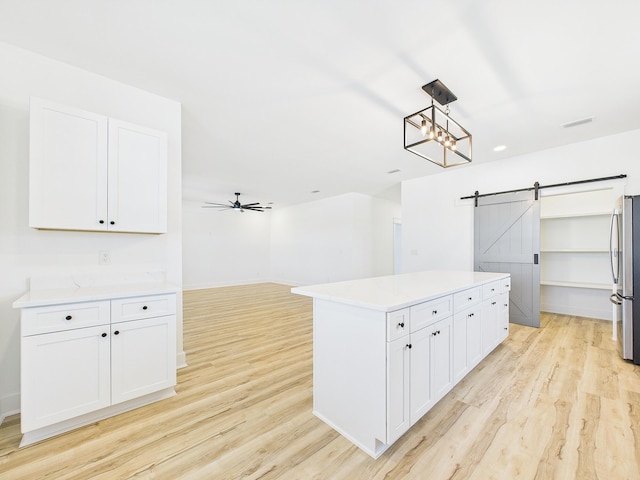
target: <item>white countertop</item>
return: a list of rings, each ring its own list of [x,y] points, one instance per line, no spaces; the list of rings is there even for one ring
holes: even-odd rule
[[[136,283],[116,285],[85,286],[31,290],[17,300],[13,304],[13,308],[25,308],[72,303],[106,300],[111,299],[151,295],[176,293],[181,290],[174,285],[163,282],[152,282],[150,283]]]
[[[291,288],[293,293],[320,299],[387,312],[396,310],[469,288],[473,286],[509,277],[507,273],[498,273],[463,271],[435,271],[428,271],[386,276],[331,283]]]

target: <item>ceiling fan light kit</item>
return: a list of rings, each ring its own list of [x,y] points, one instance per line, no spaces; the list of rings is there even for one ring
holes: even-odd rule
[[[243,204],[239,201],[239,197],[241,193],[235,191],[236,200],[234,201],[228,200],[229,204],[209,202],[203,202],[207,205],[202,206],[202,208],[214,208],[220,210],[236,210],[244,213],[245,210],[262,212],[272,208],[271,206],[266,206],[260,205],[260,202],[249,203],[247,204]]]
[[[413,153],[444,168],[470,163],[472,159],[472,134],[449,116],[449,104],[458,99],[442,82],[437,79],[421,87],[425,92],[431,96],[431,106],[419,111],[404,118],[404,148]],[[445,110],[436,105],[436,102],[445,108]]]

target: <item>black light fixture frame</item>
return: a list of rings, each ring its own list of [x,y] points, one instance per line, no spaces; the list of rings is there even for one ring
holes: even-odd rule
[[[449,115],[448,108],[444,111],[435,105],[434,101],[445,106],[457,100],[456,95],[437,79],[421,87],[432,99],[431,106],[407,116],[404,120],[404,148],[409,151],[439,166],[446,168],[471,162],[472,142],[472,135]],[[444,130],[451,138],[456,145],[462,142],[468,142],[468,148],[466,153],[454,148],[450,148],[433,138],[423,136],[416,141],[409,140],[411,133],[415,134],[415,129],[420,131],[424,123],[428,123],[432,128]],[[419,146],[434,141],[443,146],[442,161],[438,161],[419,149]],[[444,119],[446,127],[437,122],[436,118]],[[448,157],[448,153],[457,155],[452,162]],[[455,128],[457,134],[451,133],[451,127]],[[407,130],[408,126],[412,130]]]

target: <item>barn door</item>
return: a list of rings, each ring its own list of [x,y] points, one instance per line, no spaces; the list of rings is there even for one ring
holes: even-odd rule
[[[474,211],[474,271],[510,273],[511,277],[510,306],[510,322],[535,327],[540,325],[540,276],[539,253],[540,207],[534,191],[519,192],[499,194],[477,198],[478,204]]]

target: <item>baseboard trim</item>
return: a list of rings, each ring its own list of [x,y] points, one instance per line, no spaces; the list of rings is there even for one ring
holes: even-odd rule
[[[0,426],[3,422],[8,416],[14,415],[20,413],[20,396],[19,392],[14,394],[0,398]]]

